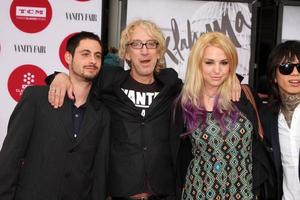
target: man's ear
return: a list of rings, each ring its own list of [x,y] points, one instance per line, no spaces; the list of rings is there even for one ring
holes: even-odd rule
[[[72,56],[70,52],[66,51],[64,56],[65,60],[66,61],[68,65],[70,65],[72,60]]]
[[[125,60],[130,61],[131,61],[131,59],[128,53],[126,51],[125,56]]]

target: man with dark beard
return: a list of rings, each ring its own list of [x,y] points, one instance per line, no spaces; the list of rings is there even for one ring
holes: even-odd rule
[[[68,64],[70,80],[73,85],[74,101],[66,98],[62,109],[56,111],[48,102],[48,86],[29,86],[24,92],[21,100],[15,108],[10,118],[7,135],[0,153],[0,200],[35,200],[39,199],[48,200],[106,200],[106,186],[108,163],[110,115],[102,103],[96,99],[95,94],[91,90],[93,78],[97,76],[101,67],[102,59],[102,45],[98,36],[89,32],[81,32],[72,36],[67,43],[65,59]]]

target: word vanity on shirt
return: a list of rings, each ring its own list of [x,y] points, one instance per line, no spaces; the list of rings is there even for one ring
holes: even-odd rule
[[[123,89],[122,89],[123,91],[134,104],[137,107],[142,109],[141,115],[144,117],[145,115],[145,109],[148,109],[156,96],[160,93],[158,92],[142,92],[133,90]]]

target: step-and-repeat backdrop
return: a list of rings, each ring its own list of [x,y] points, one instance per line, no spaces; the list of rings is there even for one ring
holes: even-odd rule
[[[85,30],[93,32],[101,37],[102,0],[70,0],[66,1],[56,0],[2,0],[0,3],[0,101],[1,110],[0,115],[0,148],[2,147],[2,143],[7,131],[7,125],[11,112],[20,98],[24,89],[30,85],[43,85],[46,75],[58,71],[62,71],[67,72],[66,64],[63,58],[66,41],[71,34]]]
[[[159,25],[162,29],[165,35],[167,42],[167,47],[166,60],[167,66],[175,68],[181,78],[184,78],[186,69],[188,55],[191,48],[194,43],[201,34],[205,32],[216,31],[222,32],[231,38],[237,48],[239,56],[239,62],[237,72],[244,77],[244,82],[248,84],[249,78],[251,51],[251,38],[252,40],[251,30],[253,29],[252,20],[253,13],[252,8],[255,2],[250,0],[244,0],[232,2],[219,1],[173,0],[127,0],[127,23],[133,20],[141,18],[150,19]]]
[[[300,2],[296,2],[295,5],[292,5],[292,3],[288,4],[282,5],[282,11],[281,16],[282,14],[282,20],[281,24],[277,25],[281,27],[281,29],[278,35],[281,35],[281,38],[279,38],[278,42],[283,42],[287,40],[300,40],[300,33],[299,29],[300,19]]]

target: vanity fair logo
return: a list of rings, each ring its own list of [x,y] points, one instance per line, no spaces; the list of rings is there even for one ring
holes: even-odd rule
[[[15,52],[22,53],[30,53],[41,54],[45,54],[46,52],[46,46],[40,45],[23,44],[14,44],[14,48]]]
[[[59,56],[62,64],[68,69],[68,65],[65,60],[64,56],[66,51],[66,46],[68,39],[74,35],[75,34],[77,33],[75,32],[76,33],[72,33],[66,37],[62,42],[59,48]]]
[[[24,32],[29,33],[36,33],[41,31],[45,29],[49,24],[51,20],[52,16],[52,9],[50,3],[46,0],[14,0],[11,5],[10,10],[10,16],[13,23],[18,29]]]
[[[14,100],[18,102],[20,99],[26,87],[32,85],[45,85],[44,79],[45,79],[47,75],[46,74],[40,67],[34,65],[28,64],[17,67],[10,75],[8,81],[8,89],[11,96]]]
[[[68,12],[64,15],[66,15],[66,19],[70,21],[84,21],[97,22],[98,20],[98,16],[97,14],[83,13],[68,13]]]

